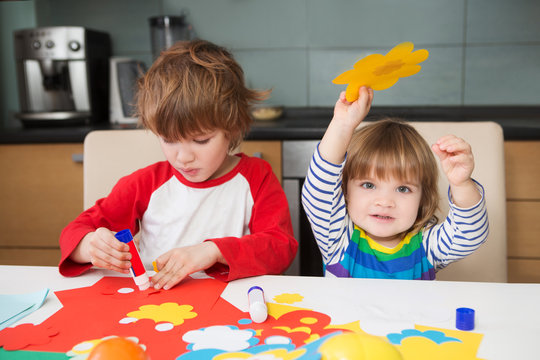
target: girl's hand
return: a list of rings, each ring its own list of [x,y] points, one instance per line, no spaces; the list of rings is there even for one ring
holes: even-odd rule
[[[334,118],[338,121],[342,121],[351,126],[353,130],[362,122],[369,112],[373,100],[374,94],[373,89],[363,86],[359,89],[359,98],[353,103],[347,101],[346,98],[345,91],[341,91],[339,98],[336,103],[334,109]]]
[[[439,158],[443,170],[446,175],[450,185],[450,191],[454,204],[463,208],[468,208],[473,206],[481,200],[481,195],[471,177],[474,167],[474,159],[470,145],[462,139],[452,135],[448,135],[439,139],[432,147],[433,150]]]
[[[442,168],[447,177],[450,184],[458,186],[469,180],[474,168],[474,159],[470,145],[462,139],[452,135],[448,135],[441,138],[432,146],[432,150],[436,153],[439,158]]]
[[[71,256],[72,260],[81,263],[89,262],[98,267],[124,273],[129,273],[131,255],[129,251],[129,246],[117,240],[112,232],[106,228],[101,227],[94,232],[88,233],[81,241]]]
[[[364,86],[359,89],[359,97],[355,102],[351,103],[346,100],[345,91],[341,92],[340,96],[335,105],[334,110],[334,115],[323,137],[319,146],[319,151],[323,159],[332,163],[337,164],[341,163],[344,158],[352,136],[357,126],[362,122],[369,112],[373,99],[373,90]]]
[[[187,276],[198,271],[204,270],[219,262],[225,263],[221,253],[215,243],[211,241],[206,241],[200,244],[173,249],[165,253],[156,259],[156,264],[158,271],[151,279],[152,284],[155,289],[162,289],[168,290],[183,280]]]

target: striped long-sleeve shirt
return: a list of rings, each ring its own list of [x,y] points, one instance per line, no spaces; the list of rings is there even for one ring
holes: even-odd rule
[[[453,204],[448,192],[450,207],[448,215],[443,222],[424,229],[419,234],[408,234],[394,249],[387,248],[373,241],[359,228],[354,225],[348,214],[341,187],[344,162],[336,165],[323,160],[317,148],[312,158],[302,191],[302,203],[321,253],[325,269],[325,276],[418,279],[434,279],[436,271],[474,252],[487,238],[489,226],[483,187],[476,182],[481,198],[477,204],[469,208],[460,208]]]

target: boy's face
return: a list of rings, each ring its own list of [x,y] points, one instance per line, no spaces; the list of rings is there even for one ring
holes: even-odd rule
[[[401,239],[397,235],[410,229],[416,220],[422,195],[422,191],[419,182],[408,182],[395,179],[384,180],[371,176],[364,179],[351,179],[347,185],[347,207],[349,215],[354,223],[365,231],[368,236],[382,245],[389,247],[393,247],[398,244]]]
[[[229,145],[229,141],[222,130],[215,130],[173,142],[168,142],[164,139],[160,137],[160,142],[162,150],[169,163],[189,181],[194,182],[201,182],[219,177],[225,174],[233,168],[236,163],[238,158],[228,155]]]

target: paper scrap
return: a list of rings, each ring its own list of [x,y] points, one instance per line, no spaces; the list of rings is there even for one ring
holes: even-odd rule
[[[36,310],[42,305],[50,290],[46,288],[36,292],[25,294],[0,294],[0,330],[1,330],[7,327]]]

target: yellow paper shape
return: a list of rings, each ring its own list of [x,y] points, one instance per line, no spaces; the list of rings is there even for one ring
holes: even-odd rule
[[[299,294],[293,293],[295,294],[283,293],[285,294],[281,294],[274,297],[274,301],[278,302],[276,303],[292,304],[296,302],[300,302],[302,301],[304,297]]]
[[[270,315],[276,319],[278,319],[285,314],[295,311],[300,310],[311,310],[305,308],[297,307],[289,305],[272,303],[267,303],[268,313]]]
[[[262,352],[254,356],[254,355],[250,353],[240,352],[233,352],[216,355],[212,360],[226,360],[249,359],[274,359],[291,360],[298,359],[306,353],[307,349],[295,349],[290,352],[286,349],[280,349],[274,349]]]
[[[446,342],[438,344],[427,338],[419,337],[409,337],[402,340],[400,345],[396,345],[403,355],[404,360],[429,360],[433,359],[444,360],[451,360],[455,359],[466,360],[481,360],[476,355],[484,334],[456,330],[444,329],[433,327],[419,325],[415,325],[415,329],[422,331],[432,330],[441,331],[447,336],[459,339],[462,342]]]
[[[185,320],[195,318],[198,314],[192,311],[193,307],[190,305],[180,305],[176,303],[169,302],[158,305],[144,305],[138,308],[139,310],[128,313],[127,316],[139,319],[149,319],[153,320],[157,323],[162,322],[170,322],[175,326],[183,324]]]
[[[413,42],[404,42],[391,49],[386,55],[376,54],[368,55],[355,63],[353,69],[346,71],[334,79],[332,83],[339,84],[348,84],[346,91],[346,99],[350,102],[358,100],[359,90],[363,85],[369,87],[375,90],[384,90],[389,88],[395,84],[400,78],[410,76],[419,72],[422,67],[418,64],[426,60],[430,53],[424,49],[420,49],[413,52],[414,46]]]

